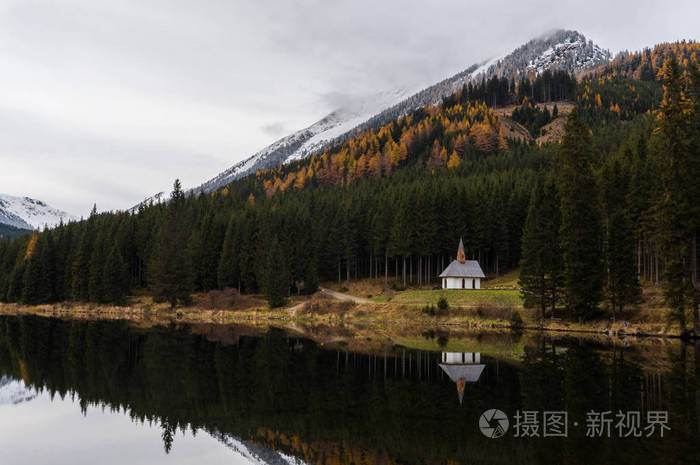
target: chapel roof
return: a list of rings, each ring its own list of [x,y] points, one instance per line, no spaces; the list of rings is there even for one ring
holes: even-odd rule
[[[485,276],[477,260],[467,260],[463,263],[461,263],[457,260],[453,260],[438,277],[454,277],[485,278]]]

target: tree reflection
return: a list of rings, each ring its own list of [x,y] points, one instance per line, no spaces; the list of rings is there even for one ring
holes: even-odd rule
[[[0,317],[0,372],[21,380],[23,376],[35,387],[45,389],[52,395],[77,397],[84,413],[89,405],[125,410],[134,421],[159,423],[165,452],[171,452],[176,429],[202,429],[215,437],[231,435],[292,455],[309,463],[567,463],[673,463],[694,458],[698,433],[698,363],[687,360],[697,351],[681,350],[678,344],[661,345],[652,352],[654,362],[645,368],[640,350],[573,340],[555,342],[543,338],[526,344],[523,356],[513,360],[480,354],[483,371],[465,391],[461,408],[455,396],[455,385],[440,367],[442,353],[388,347],[377,353],[359,353],[341,350],[325,350],[311,341],[288,336],[281,330],[271,329],[261,337],[238,336],[231,345],[191,333],[187,326],[146,328],[133,327],[124,322],[86,321],[65,321],[36,317]],[[626,439],[593,440],[585,437],[585,428],[571,426],[568,439],[519,440],[509,435],[497,440],[486,440],[477,427],[480,414],[490,408],[499,408],[512,416],[517,410],[567,410],[570,421],[584,422],[588,410],[645,410],[651,408],[669,409],[674,435],[667,440],[645,442]]]

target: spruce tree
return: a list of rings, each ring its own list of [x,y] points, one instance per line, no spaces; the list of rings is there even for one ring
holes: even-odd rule
[[[268,303],[271,308],[282,306],[286,304],[286,300],[290,287],[288,267],[284,250],[279,241],[276,235],[270,239],[267,247],[261,272],[262,275],[260,280],[263,286],[263,291]]]
[[[562,282],[562,254],[560,246],[559,230],[561,225],[559,198],[553,181],[539,181],[535,186],[531,198],[522,238],[522,245],[520,267],[520,278],[519,282],[525,306],[529,308],[540,308],[541,317],[545,318],[546,310],[549,305],[554,310]]]
[[[88,300],[89,296],[90,263],[95,235],[95,216],[93,215],[87,220],[79,239],[77,247],[72,257],[71,280],[71,293],[73,300]]]
[[[108,251],[109,243],[112,239],[112,237],[104,226],[97,235],[95,241],[90,259],[89,269],[88,290],[88,297],[90,301],[97,302],[104,302],[106,285],[104,281],[104,269]]]
[[[677,60],[673,55],[663,64],[664,95],[658,117],[654,140],[660,186],[654,207],[655,213],[656,236],[663,262],[663,283],[665,298],[672,311],[672,316],[678,320],[682,337],[687,334],[686,311],[697,305],[697,287],[694,276],[694,270],[697,255],[695,242],[698,222],[697,197],[693,199],[693,193],[698,193],[698,157],[697,146],[693,146],[693,125],[698,118],[692,100],[686,96],[683,79]]]
[[[236,217],[232,216],[227,228],[222,248],[217,270],[217,279],[219,288],[225,288],[238,287],[240,282],[240,276],[238,270],[238,257],[236,253],[237,245],[236,240],[237,226]]]
[[[590,132],[575,110],[570,113],[565,126],[565,135],[558,150],[555,169],[557,185],[561,199],[561,207],[562,223],[560,232],[564,267],[564,283],[567,305],[574,315],[582,319],[587,319],[593,315],[602,297],[603,282],[602,229],[595,176],[593,172],[594,157],[591,146]]]
[[[34,251],[26,261],[26,265],[24,269],[23,284],[21,295],[21,301],[23,304],[32,305],[36,304],[40,302],[39,291],[41,277],[41,262],[35,247]]]
[[[104,291],[103,300],[108,303],[119,305],[123,305],[126,303],[129,290],[129,279],[127,267],[122,257],[118,244],[115,243],[111,248],[106,260],[104,267],[104,274],[103,278],[104,286]]]
[[[605,260],[607,275],[606,293],[611,305],[614,320],[616,310],[622,311],[625,305],[637,302],[641,296],[641,291],[636,268],[636,241],[633,224],[626,201],[628,197],[629,176],[624,172],[619,160],[615,159],[607,163],[601,177],[603,202],[605,218]]]
[[[190,294],[192,290],[192,275],[186,249],[188,236],[185,221],[185,196],[181,188],[180,182],[176,179],[169,203],[165,211],[165,217],[157,233],[151,261],[149,268],[150,276],[149,281],[156,300],[168,301],[173,308],[179,302],[187,305],[191,299]]]

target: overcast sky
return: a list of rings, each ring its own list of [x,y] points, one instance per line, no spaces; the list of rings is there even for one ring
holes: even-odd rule
[[[635,50],[664,41],[699,38],[700,1],[675,1],[487,1],[352,1],[116,0],[0,0],[0,193],[33,197],[80,216],[88,213],[94,201],[100,210],[128,208],[152,193],[168,189],[177,176],[187,188],[197,185],[290,132],[308,126],[351,98],[396,88],[418,88],[431,84],[490,57],[502,54],[553,28],[575,29],[610,51]]]

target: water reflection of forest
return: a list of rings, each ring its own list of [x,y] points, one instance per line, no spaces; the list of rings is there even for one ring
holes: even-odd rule
[[[458,385],[440,365],[445,359],[442,350],[420,351],[386,343],[365,352],[353,352],[338,345],[328,349],[309,339],[293,337],[278,329],[260,330],[216,330],[183,326],[143,328],[120,322],[59,320],[36,317],[0,317],[0,372],[60,396],[75,394],[83,407],[94,404],[126,409],[135,421],[153,420],[161,423],[166,449],[179,428],[203,429],[214,435],[233,435],[293,455],[309,463],[612,463],[678,463],[697,457],[698,421],[697,358],[692,347],[664,343],[654,347],[610,347],[590,342],[529,338],[515,342],[521,349],[515,359],[481,350],[478,363],[484,367],[476,380],[464,384],[460,406]],[[669,409],[672,431],[664,440],[620,439],[593,440],[585,437],[585,430],[572,430],[568,439],[521,440],[509,436],[496,440],[486,439],[477,429],[479,415],[490,407],[512,413],[518,410],[568,410],[570,418],[584,418],[587,410],[619,410]],[[442,341],[437,346],[461,347],[458,340]],[[461,345],[469,347],[474,341],[464,340]]]

